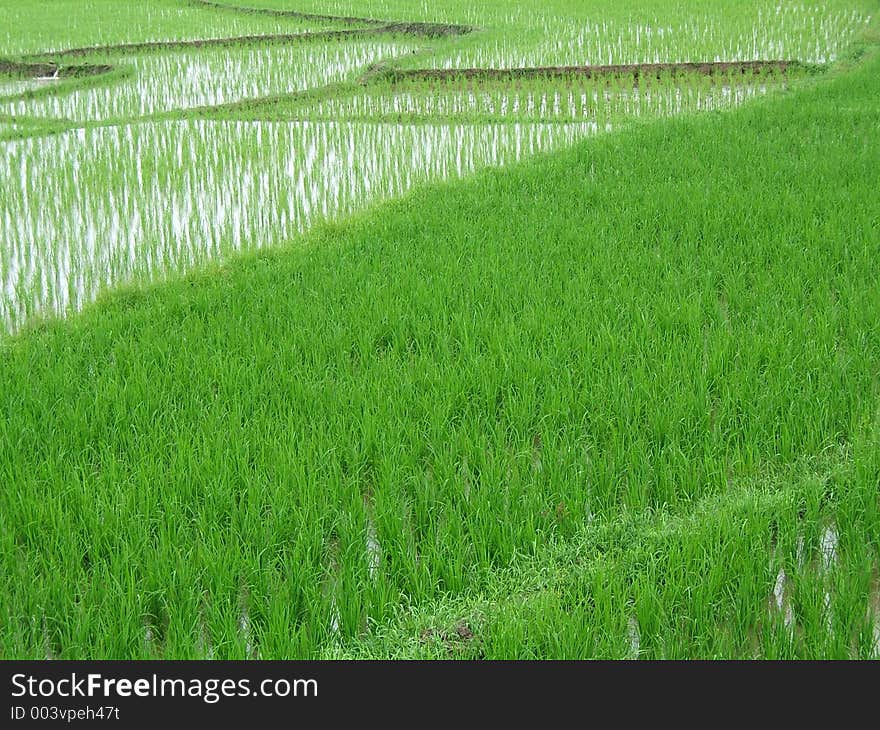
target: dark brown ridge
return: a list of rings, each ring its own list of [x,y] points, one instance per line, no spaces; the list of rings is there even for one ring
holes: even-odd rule
[[[234,37],[193,40],[167,41],[155,41],[81,47],[47,53],[42,55],[57,57],[74,57],[105,53],[134,53],[146,51],[182,50],[192,48],[225,47],[239,45],[256,45],[264,43],[283,43],[287,42],[332,40],[376,34],[375,29],[364,29],[362,30],[342,30],[288,34],[252,35]]]
[[[744,62],[697,62],[611,65],[542,67],[505,69],[483,68],[402,70],[389,69],[382,75],[394,82],[410,80],[486,79],[552,78],[574,76],[589,78],[597,77],[630,75],[636,78],[653,75],[659,77],[663,74],[679,75],[684,74],[697,74],[709,76],[719,74],[755,72],[765,70],[776,70],[782,72],[801,67],[797,61],[748,61]]]
[[[248,14],[263,15],[321,21],[331,21],[350,24],[383,25],[387,25],[388,21],[364,17],[348,16],[339,16],[310,13],[300,11],[238,6],[204,0],[191,0],[192,4],[202,7]]]
[[[0,59],[0,75],[27,78],[51,77],[64,78],[92,76],[107,73],[113,69],[108,65],[97,65],[61,66],[48,62],[38,62],[34,63],[13,61],[5,59]]]
[[[448,26],[425,23],[394,23],[374,28],[319,31],[290,34],[250,35],[234,37],[194,40],[140,42],[75,48],[52,52],[40,55],[59,58],[85,56],[100,53],[135,53],[147,51],[180,50],[192,48],[226,47],[240,45],[254,45],[273,43],[339,40],[343,39],[385,35],[409,35],[433,37],[448,35],[454,32],[462,33],[469,32],[464,26],[451,26],[455,31],[450,31]]]
[[[385,32],[396,33],[430,37],[443,37],[465,35],[471,33],[475,29],[470,26],[451,24],[420,22],[391,22],[379,29]]]
[[[467,34],[473,30],[471,26],[451,24],[420,22],[399,22],[366,17],[350,16],[343,16],[309,13],[300,11],[247,7],[228,5],[208,0],[192,0],[193,4],[218,10],[224,10],[242,13],[294,18],[308,20],[379,26],[388,28],[393,27],[397,28],[396,32],[402,32],[433,37]]]

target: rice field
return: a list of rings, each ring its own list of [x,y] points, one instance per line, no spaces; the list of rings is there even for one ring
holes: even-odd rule
[[[0,239],[9,243],[2,251],[3,292],[0,320],[12,331],[35,315],[78,309],[118,282],[155,280],[245,251],[282,243],[315,224],[354,211],[369,201],[398,196],[417,183],[439,178],[459,178],[487,165],[501,165],[537,153],[557,149],[598,131],[588,123],[564,125],[519,124],[458,126],[319,123],[212,122],[192,120],[80,130],[10,142],[0,167],[0,176],[20,179],[23,186],[4,195]],[[230,196],[229,181],[235,179],[235,194]]]
[[[545,3],[390,0],[54,0],[0,0],[0,556],[0,658],[880,658],[880,313],[880,43],[875,0],[641,2],[552,0]]]
[[[111,85],[97,85],[59,94],[46,95],[0,104],[0,113],[12,116],[45,117],[77,121],[127,120],[177,110],[226,104],[244,100],[308,90],[347,80],[369,66],[413,51],[412,44],[373,41],[355,43],[270,45],[264,48],[225,49],[168,55],[147,55],[121,63],[128,78]]]
[[[869,23],[874,10],[871,2],[767,2],[763,0],[703,1],[677,6],[665,0],[651,0],[639,3],[602,0],[580,3],[564,0],[531,4],[497,0],[477,4],[454,0],[434,4],[403,0],[346,0],[291,3],[284,0],[250,2],[251,6],[277,9],[294,7],[309,12],[365,16],[403,20],[417,16],[421,21],[466,23],[482,31],[444,52],[435,53],[426,65],[441,68],[504,68],[559,65],[584,65],[694,61],[730,61],[748,59],[788,59],[821,64],[833,62]],[[220,4],[235,5],[235,0],[221,0]]]
[[[51,4],[16,0],[1,0],[0,9],[4,21],[0,34],[0,56],[20,56],[58,52],[73,48],[100,47],[122,43],[164,42],[286,33],[333,28],[334,23],[290,18],[276,19],[239,13],[218,13],[208,15],[194,4],[177,0],[152,0],[135,3],[121,3],[116,0],[52,0]]]
[[[631,78],[613,78],[609,80],[571,79],[554,87],[543,81],[508,82],[482,81],[467,83],[455,79],[439,83],[408,83],[369,87],[347,96],[341,95],[301,105],[300,114],[311,119],[403,120],[424,122],[440,119],[462,123],[477,120],[488,122],[522,122],[592,123],[602,129],[623,121],[641,118],[662,118],[688,113],[734,108],[773,89],[784,88],[788,80],[780,76],[774,77],[768,74],[744,79],[739,75],[730,78],[690,80],[683,83],[674,79],[648,79],[634,86]]]
[[[792,3],[756,4],[750,13],[749,3],[727,4],[735,9],[732,15],[708,12],[678,19],[670,19],[668,11],[641,21],[609,19],[603,14],[576,20],[535,13],[525,19],[532,40],[523,43],[500,37],[485,45],[481,44],[449,53],[446,58],[438,57],[433,65],[439,68],[510,67],[580,64],[584,65],[766,59],[787,59],[822,64],[834,61],[855,35],[865,28],[870,15],[846,8],[831,13],[816,5]]]

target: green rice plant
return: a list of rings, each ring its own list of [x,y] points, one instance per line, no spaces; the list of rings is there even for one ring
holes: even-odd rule
[[[880,652],[880,407],[877,273],[880,55],[866,25],[877,3],[834,0],[814,6],[708,0],[693,4],[550,1],[539,9],[509,0],[427,6],[407,0],[251,0],[258,7],[383,20],[471,24],[475,33],[414,39],[395,35],[175,50],[89,50],[85,61],[116,61],[115,73],[5,97],[0,135],[0,484],[0,655],[7,658],[242,658],[369,657],[544,658],[876,658]],[[279,32],[357,22],[156,0],[111,12],[104,0],[65,0],[67,29],[38,3],[19,3],[0,43],[16,58],[88,45]],[[823,64],[845,57],[822,73],[658,74],[524,78],[414,78],[399,74],[422,66],[574,64],[596,61],[747,58],[756,53]],[[206,83],[185,85],[188,69],[201,69]]]
[[[459,184],[422,188],[344,225],[319,226],[301,247],[259,256],[153,289],[117,294],[75,318],[27,329],[2,347],[0,475],[15,488],[3,492],[3,654],[18,656],[302,656],[408,652],[463,656],[869,656],[873,639],[872,582],[877,563],[876,327],[873,177],[878,156],[873,109],[877,61],[857,70],[732,112],[642,125]],[[397,625],[398,619],[432,609],[451,621]],[[524,595],[504,575],[527,564]],[[782,566],[782,607],[775,601]]]

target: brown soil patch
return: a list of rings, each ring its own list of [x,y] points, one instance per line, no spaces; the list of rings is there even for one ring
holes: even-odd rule
[[[398,23],[389,23],[380,29],[385,32],[430,37],[445,37],[465,35],[475,30],[471,26],[464,25],[418,22],[400,22]]]
[[[54,64],[46,63],[26,63],[0,59],[0,75],[7,76],[29,78],[44,76],[52,76],[58,67]]]
[[[477,638],[468,622],[463,620],[457,623],[453,629],[449,630],[440,630],[432,628],[426,629],[420,633],[420,642],[424,644],[427,643],[438,642],[442,644],[447,652],[451,655],[459,654],[463,651],[473,642],[477,641]]]

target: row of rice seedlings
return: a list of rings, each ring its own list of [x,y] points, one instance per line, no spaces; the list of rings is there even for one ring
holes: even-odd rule
[[[429,65],[440,68],[492,67],[501,68],[566,65],[589,65],[699,61],[726,61],[772,59],[798,60],[809,63],[824,64],[832,62],[870,22],[870,15],[851,8],[832,10],[825,6],[767,4],[752,15],[745,11],[735,21],[711,12],[690,14],[675,23],[662,15],[645,22],[598,19],[586,22],[550,15],[534,15],[524,32],[495,35],[484,43],[473,42],[437,55],[428,61]]]
[[[186,40],[236,37],[244,35],[278,34],[334,27],[338,24],[321,21],[221,12],[199,7],[181,0],[145,0],[135,3],[126,3],[115,0],[53,0],[50,4],[39,0],[0,0],[0,17],[4,18],[0,30],[0,55],[14,56],[59,51],[74,48],[136,42],[162,42]]]
[[[11,108],[18,102],[34,102],[59,97],[88,89],[107,88],[113,87],[121,82],[131,78],[133,69],[125,65],[104,71],[78,76],[41,77],[33,80],[34,84],[14,94],[0,96],[0,108]],[[27,117],[0,113],[6,116],[31,124],[50,124],[52,117]],[[56,118],[55,123],[70,123]]]
[[[414,47],[409,43],[381,40],[325,45],[308,44],[287,46],[275,45],[260,48],[218,49],[176,54],[144,55],[124,62],[134,71],[130,77],[112,85],[97,85],[80,88],[65,94],[21,99],[0,104],[0,112],[8,114],[83,120],[125,119],[179,109],[217,105],[257,97],[294,92],[343,80],[368,65],[411,52]]]
[[[213,123],[193,121],[91,129],[7,143],[0,167],[5,193],[0,203],[0,321],[10,330],[33,314],[79,308],[105,287],[138,278],[155,279],[169,272],[179,272],[228,252],[279,243],[321,220],[344,214],[377,199],[399,195],[418,182],[437,178],[460,177],[486,165],[497,165],[558,147],[595,131],[592,125],[397,126],[324,123]]]
[[[241,50],[232,55],[238,56],[233,63],[227,63],[229,53],[219,50],[141,58],[133,62],[134,78],[115,87],[83,89],[53,98],[23,99],[0,106],[8,113],[66,118],[77,120],[119,118],[168,110],[172,108],[220,104],[257,96],[281,93],[344,78],[351,69],[375,63],[379,58],[400,56],[413,49],[410,45],[361,43],[345,46],[343,51],[327,50],[318,53],[285,49]],[[613,38],[615,29],[606,22],[588,29],[587,37],[591,39]],[[687,27],[702,39],[710,37],[709,28],[691,20]],[[652,58],[624,56],[624,60],[678,60],[686,57],[654,54]],[[565,44],[568,54],[563,63],[581,63],[581,57],[568,51],[577,45]],[[655,36],[650,26],[636,26],[638,39]],[[856,28],[865,18],[851,10],[847,17]],[[680,37],[669,28],[661,29],[658,36]],[[453,65],[440,54],[432,61],[444,66]],[[291,71],[304,66],[308,72],[306,80]],[[339,74],[315,72],[333,66],[340,67]],[[378,117],[404,113],[389,109],[378,111]],[[502,41],[521,43],[523,37],[515,35]],[[463,110],[453,109],[440,112],[445,115],[462,114]],[[794,11],[788,10],[773,17],[788,18]],[[524,59],[521,65],[535,65],[535,59]],[[783,23],[778,32],[785,33],[789,26]],[[339,58],[351,52],[355,55],[353,59]],[[494,65],[484,58],[479,65]],[[472,47],[484,51],[489,47],[480,45]],[[694,57],[706,59],[707,55],[701,52]],[[727,58],[729,54],[716,54],[715,58]],[[850,36],[841,33],[841,44]],[[546,56],[541,63],[553,61]],[[547,118],[542,112],[537,118]],[[621,60],[609,57],[608,61]]]
[[[49,120],[44,120],[4,117],[0,116],[0,140],[5,141],[31,136],[54,134],[66,131],[70,128],[66,123]]]
[[[785,86],[785,80],[777,74],[737,75],[715,77],[661,78],[647,77],[634,87],[632,77],[605,79],[570,79],[568,83],[547,81],[468,83],[459,80],[445,83],[422,82],[390,87],[371,87],[353,95],[320,100],[303,108],[302,114],[314,119],[395,119],[399,120],[462,119],[507,121],[551,121],[570,122],[593,121],[601,125],[621,117],[670,117],[686,112],[734,108],[755,97],[766,94],[769,88]]]
[[[768,59],[793,59],[820,64],[830,63],[869,22],[870,16],[855,11],[827,13],[815,6],[779,5],[770,12],[759,9],[751,27],[743,27],[732,35],[726,27],[705,18],[696,17],[673,27],[658,19],[653,25],[617,27],[595,24],[592,28],[563,30],[560,37],[550,37],[541,50],[552,58],[563,57],[576,48],[576,54],[597,58],[619,59],[632,58],[644,62],[710,60],[722,61]]]

